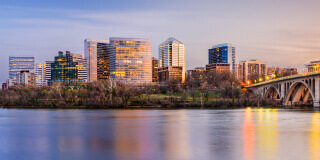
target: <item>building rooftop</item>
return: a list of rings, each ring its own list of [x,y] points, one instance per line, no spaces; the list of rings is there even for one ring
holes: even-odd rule
[[[319,64],[320,62],[320,60],[316,60],[318,61],[311,61],[310,64]]]
[[[85,42],[100,42],[109,43],[109,40],[101,39],[92,39],[89,38],[85,39]]]
[[[151,43],[151,39],[138,38],[134,38],[120,37],[110,37],[109,40],[111,41],[118,40],[133,41],[150,41]]]
[[[169,37],[167,40],[160,44],[160,46],[161,46],[168,43],[169,42],[177,42],[181,44],[184,44],[182,42],[173,37]]]
[[[212,46],[212,48],[226,47],[232,47],[232,44],[228,43],[222,43],[224,44],[220,44]]]

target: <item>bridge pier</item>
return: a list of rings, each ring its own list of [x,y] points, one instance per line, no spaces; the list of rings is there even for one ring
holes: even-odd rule
[[[316,77],[314,82],[315,82],[314,86],[314,90],[315,94],[314,92],[315,97],[314,95],[313,106],[315,108],[320,108],[320,102],[319,104],[320,98],[320,92],[319,94],[320,90],[319,77]]]
[[[279,90],[281,90],[279,94],[280,94],[280,99],[284,99],[285,97],[285,89],[284,85],[286,84],[283,83],[279,83],[281,84],[280,87],[281,89]]]

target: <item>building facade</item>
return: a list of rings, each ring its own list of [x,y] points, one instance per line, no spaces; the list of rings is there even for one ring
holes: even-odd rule
[[[256,60],[250,60],[248,61],[241,61],[240,64],[242,68],[241,67],[242,72],[241,79],[243,82],[244,83],[248,85],[255,83],[262,82],[260,81],[265,81],[267,78],[267,67],[265,62],[263,62]]]
[[[182,80],[182,76],[183,68],[180,66],[167,66],[165,67],[160,67],[158,71],[159,77],[159,82],[179,82],[179,84]]]
[[[99,45],[98,43],[98,50],[97,55],[98,59],[97,66],[97,77],[98,81],[105,81],[110,79],[110,63],[111,45],[108,43],[102,43]]]
[[[21,84],[29,86],[35,86],[35,73],[33,72],[28,71],[30,70],[23,70],[19,72],[18,72],[16,76],[16,80],[17,84]]]
[[[64,56],[62,51],[59,51],[59,55],[55,57],[55,61],[52,63],[51,64],[51,78],[48,82],[49,86],[50,85],[54,83],[63,83],[70,84],[74,82],[79,82],[82,81],[78,79],[78,71],[77,67],[78,63],[73,61],[73,58],[68,50]]]
[[[152,82],[152,70],[151,47],[151,40],[147,39],[133,38],[118,38],[112,37],[114,38],[110,38],[111,51],[110,58],[110,76],[113,81],[119,82],[131,85],[140,85],[150,83]]]
[[[3,83],[2,86],[2,91],[6,90],[8,87],[7,88],[7,83]]]
[[[267,75],[273,77],[271,76],[279,75],[283,75],[284,71],[284,68],[278,67],[267,67]]]
[[[218,63],[229,63],[231,68],[228,70],[231,70],[234,75],[235,73],[235,68],[236,70],[235,61],[235,46],[234,48],[231,44],[225,43],[223,44],[221,44],[213,46],[210,50],[209,48],[209,64]]]
[[[23,70],[27,70],[34,73],[35,67],[35,60],[34,56],[10,56],[9,59],[9,77],[10,79],[14,79],[19,72]]]
[[[186,75],[186,82],[189,78],[189,81],[191,81],[195,79],[196,78],[200,79],[201,80],[205,78],[205,72],[206,74],[205,69],[205,67],[196,67],[196,68],[189,70],[187,70]]]
[[[90,82],[94,82],[98,80],[98,77],[104,79],[109,77],[109,72],[108,68],[109,60],[109,52],[108,50],[109,46],[109,42],[108,40],[96,39],[85,39],[84,44],[85,59],[87,60],[87,81]],[[101,60],[99,62],[98,58],[99,59]],[[99,71],[99,76],[98,74]]]
[[[207,74],[209,72],[230,72],[230,64],[228,63],[214,63],[206,65],[206,70]]]
[[[45,75],[46,73],[45,80],[48,85],[49,80],[51,80],[51,65],[55,62],[53,61],[46,61],[46,66]]]
[[[83,55],[79,54],[71,54],[72,58],[73,58],[73,62],[77,62],[77,63],[78,79],[83,82],[87,82],[87,60],[85,60]]]
[[[185,46],[183,43],[172,37],[171,37],[166,40],[166,41],[159,45],[159,67],[176,66],[182,67],[182,81],[180,82],[184,83],[185,81]]]
[[[6,82],[6,87],[8,88],[16,85],[17,84],[16,77],[13,79],[7,79]]]
[[[152,82],[158,82],[159,80],[159,76],[158,72],[159,66],[159,59],[152,57]]]
[[[307,67],[308,72],[319,72],[320,70],[320,61],[311,61],[310,63],[305,65],[306,69]]]
[[[47,85],[46,76],[46,63],[38,63],[36,67],[36,71],[35,76],[36,74],[36,86],[42,87]]]
[[[235,72],[234,77],[235,75],[236,79],[240,80],[241,78],[242,72],[243,74],[242,68],[240,64],[235,64]]]
[[[298,68],[289,68],[273,67],[267,67],[267,76],[271,78],[269,79],[273,78],[277,78],[287,76],[298,74],[297,69]]]

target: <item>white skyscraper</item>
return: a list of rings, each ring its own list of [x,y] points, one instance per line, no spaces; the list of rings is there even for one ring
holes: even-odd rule
[[[47,85],[46,78],[46,63],[38,63],[36,67],[36,85],[42,87],[42,86],[46,86]]]
[[[46,63],[45,73],[46,77],[45,75],[45,81],[47,85],[48,83],[48,81],[51,80],[51,64],[55,62],[53,61],[46,61],[45,65]]]
[[[182,83],[186,82],[185,81],[185,46],[183,43],[176,39],[172,37],[171,37],[166,40],[166,41],[159,45],[159,67],[173,66],[177,66],[182,67]]]

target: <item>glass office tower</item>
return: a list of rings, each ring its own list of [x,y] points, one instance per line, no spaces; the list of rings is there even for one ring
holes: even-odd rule
[[[213,46],[210,50],[209,48],[209,64],[218,63],[229,63],[231,67],[231,70],[234,75],[235,71],[235,46],[234,48],[231,44],[225,43],[226,44],[221,44]]]
[[[159,59],[152,57],[152,82],[158,82],[159,80],[158,70],[159,68]]]
[[[100,79],[108,79],[109,77],[109,49],[108,51],[109,46],[109,42],[108,40],[96,39],[85,39],[84,44],[85,48],[85,58],[87,61],[87,80],[88,82],[92,82],[96,81]],[[99,59],[101,60],[99,62],[98,58]]]
[[[147,39],[133,38],[110,38],[111,51],[110,58],[110,76],[112,80],[123,83],[133,85],[140,85],[152,82],[152,71],[151,48],[151,40]]]
[[[9,77],[10,79],[14,79],[19,72],[23,70],[25,71],[27,70],[34,73],[35,65],[35,60],[34,56],[10,56],[9,59]]]
[[[159,67],[176,66],[182,67],[182,83],[186,82],[185,81],[185,46],[183,43],[172,37],[171,37],[166,40],[166,41],[159,45]]]
[[[59,82],[69,84],[72,82],[76,82],[80,81],[78,78],[78,72],[77,67],[78,63],[73,61],[73,58],[68,50],[64,56],[62,51],[59,51],[59,55],[55,57],[55,61],[51,64],[51,78],[48,82],[50,86],[53,83]]]

